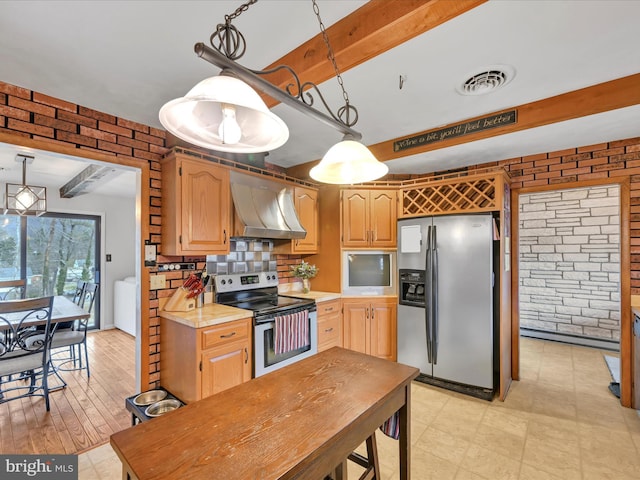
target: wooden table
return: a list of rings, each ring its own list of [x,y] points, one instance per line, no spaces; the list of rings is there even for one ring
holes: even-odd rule
[[[228,480],[273,479],[321,479],[339,465],[389,417],[400,410],[400,479],[410,479],[410,396],[411,382],[419,373],[418,369],[338,347],[328,350],[220,393],[193,403],[157,418],[111,435],[111,444],[123,463],[123,477],[142,480],[177,479],[201,480],[216,478]]]
[[[62,296],[55,296],[53,303],[51,321],[52,323],[73,321],[77,319],[85,319],[90,317],[90,313],[74,303],[66,297]]]
[[[68,322],[78,319],[87,319],[91,314],[64,296],[55,296],[53,301],[51,317],[51,323]],[[46,325],[46,320],[27,319],[29,321],[24,324],[35,325]],[[6,317],[13,322],[11,314]],[[15,317],[17,322],[19,317]],[[8,300],[7,302],[12,302],[12,300]],[[6,324],[4,328],[8,328]]]

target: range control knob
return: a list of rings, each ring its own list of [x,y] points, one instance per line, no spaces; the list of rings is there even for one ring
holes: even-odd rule
[[[221,282],[222,285],[225,285],[226,284],[226,280],[222,279]]]
[[[232,284],[233,282],[232,278],[231,280],[230,278],[228,281],[229,284]]]

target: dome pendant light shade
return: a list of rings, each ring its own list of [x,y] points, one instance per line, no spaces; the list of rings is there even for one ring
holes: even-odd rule
[[[289,131],[285,123],[269,110],[256,91],[242,81],[223,70],[221,75],[205,79],[193,87],[185,96],[168,102],[160,109],[159,118],[163,126],[174,135],[194,145],[219,151],[243,153],[257,153],[273,150],[283,145],[289,137]]]
[[[310,176],[316,181],[333,184],[356,184],[375,180],[387,174],[388,166],[378,161],[365,145],[353,140],[345,139],[330,148],[319,163],[310,170]]]

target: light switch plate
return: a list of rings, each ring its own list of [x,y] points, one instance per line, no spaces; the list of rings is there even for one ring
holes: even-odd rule
[[[158,274],[159,275],[151,275],[150,278],[150,288],[153,290],[158,289],[162,289],[166,288],[166,277],[167,276]]]
[[[156,245],[150,244],[149,245],[145,245],[145,258],[144,256],[145,261],[151,262],[155,262],[156,258]]]

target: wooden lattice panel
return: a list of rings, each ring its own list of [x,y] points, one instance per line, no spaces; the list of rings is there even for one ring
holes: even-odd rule
[[[401,192],[402,210],[401,217],[407,217],[423,215],[499,210],[496,200],[497,182],[497,177],[485,177],[483,178],[461,178],[419,185],[404,187]]]

